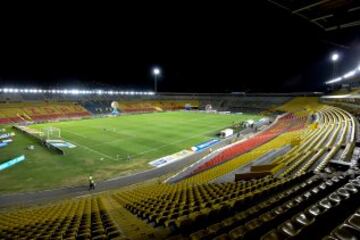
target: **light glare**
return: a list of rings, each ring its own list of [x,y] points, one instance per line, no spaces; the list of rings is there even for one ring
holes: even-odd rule
[[[349,78],[355,75],[356,73],[356,71],[354,70],[352,71],[351,71],[347,73],[343,76],[345,78]]]
[[[159,68],[154,68],[153,71],[154,76],[155,75],[159,75],[161,72]]]
[[[334,63],[335,62],[339,59],[339,54],[338,53],[334,53],[333,55],[332,53],[331,59]]]
[[[338,82],[342,80],[342,77],[338,77],[338,78],[333,79],[326,82],[326,84],[330,84]]]
[[[109,95],[153,95],[156,93],[149,91],[122,91],[106,90],[108,91],[102,90],[91,90],[69,89],[61,89],[63,90],[55,89],[36,89],[16,88],[0,88],[0,92],[7,93],[40,93],[59,94],[63,94],[80,95],[80,94],[84,95],[88,94]]]

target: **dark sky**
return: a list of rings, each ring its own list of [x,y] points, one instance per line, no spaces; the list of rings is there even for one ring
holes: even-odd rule
[[[0,69],[0,86],[53,87],[94,87],[145,90],[151,90],[153,85],[150,67],[157,65],[162,68],[163,75],[159,83],[159,91],[186,92],[228,92],[237,91],[260,92],[303,91],[322,90],[323,82],[329,79],[331,72],[331,64],[328,59],[330,52],[336,50],[343,54],[342,68],[346,70],[349,66],[353,67],[360,52],[360,39],[356,31],[327,34],[305,21],[263,1],[251,1],[245,4],[239,1],[235,4],[206,1],[195,4],[178,4],[174,1],[115,5],[46,6],[40,5],[37,9],[23,8],[2,9],[1,16]],[[351,48],[336,47],[333,43],[343,44]]]

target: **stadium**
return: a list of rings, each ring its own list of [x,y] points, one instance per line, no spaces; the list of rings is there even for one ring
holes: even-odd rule
[[[66,70],[53,69],[46,64],[62,57],[60,52],[49,58],[44,58],[40,70],[32,59],[24,64],[5,62],[0,70],[0,121],[0,239],[122,239],[165,239],[218,240],[251,239],[273,240],[280,239],[360,239],[360,120],[359,93],[360,70],[359,59],[360,41],[358,34],[360,4],[356,0],[310,1],[268,0],[257,6],[242,6],[262,12],[264,18],[268,16],[268,28],[275,22],[286,27],[274,31],[282,32],[275,40],[267,37],[279,48],[292,39],[294,45],[287,46],[269,61],[269,68],[276,68],[272,73],[258,68],[256,75],[251,69],[251,60],[242,70],[241,79],[233,75],[240,71],[237,66],[233,71],[223,64],[224,58],[218,59],[219,69],[211,68],[216,53],[194,60],[193,65],[200,68],[206,66],[207,72],[190,69],[182,73],[175,63],[167,63],[168,49],[160,51],[164,64],[142,64],[127,63],[122,69],[130,80],[122,82],[117,67],[111,73],[108,60],[101,59],[96,64],[104,75],[97,76],[87,55],[74,60],[74,66],[62,65]],[[288,49],[294,49],[305,58],[298,61]],[[141,80],[142,65],[152,83]],[[234,47],[226,38],[219,49]],[[296,48],[303,40],[308,48],[316,52]],[[331,64],[320,73],[320,67],[327,61]],[[245,76],[245,70],[248,66],[252,73]],[[279,38],[287,38],[283,42],[275,44]],[[113,74],[117,80],[105,80]],[[294,29],[294,36],[284,29]],[[111,43],[106,40],[99,49]],[[304,77],[288,77],[300,73]],[[319,56],[327,59],[318,63]],[[279,60],[285,65],[277,68]],[[129,55],[136,55],[133,50],[129,50]],[[297,33],[307,37],[299,39]],[[188,80],[178,76],[188,75]],[[123,62],[131,62],[127,56]],[[310,39],[316,43],[310,46]]]

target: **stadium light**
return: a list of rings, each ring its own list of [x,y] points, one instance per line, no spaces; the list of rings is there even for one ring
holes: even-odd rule
[[[337,53],[333,53],[331,56],[331,60],[334,62],[338,61],[339,57],[339,54]]]
[[[72,94],[77,95],[81,92],[80,91],[76,89],[73,89],[69,92]]]
[[[360,73],[360,66],[359,64],[356,68],[349,72],[348,72],[341,77],[338,77],[331,80],[325,82],[325,84],[330,84],[338,82],[342,80],[350,78]]]
[[[157,79],[159,75],[160,77],[161,72],[160,68],[156,67],[154,68],[153,68],[152,72],[154,76],[154,90],[156,94],[157,91]]]
[[[106,95],[131,95],[135,96],[150,95],[155,95],[155,92],[149,91],[125,91],[103,90],[100,89],[96,90],[92,90],[70,89],[42,89],[28,88],[30,89],[24,88],[0,88],[0,92],[7,93],[28,93],[35,94],[40,93],[59,94],[63,94],[68,95],[66,94],[75,95],[87,95],[91,94]]]
[[[331,60],[333,64],[332,69],[333,67],[332,72],[332,77],[335,78],[337,74],[337,63],[340,57],[338,53],[336,53],[336,52],[331,55]]]
[[[345,74],[343,77],[343,78],[347,79],[345,78],[349,78],[355,75],[356,74],[356,70],[352,70],[354,71],[351,71]]]
[[[160,73],[160,69],[158,68],[154,68],[153,71],[154,76],[155,75],[159,75]]]
[[[342,80],[342,77],[338,77],[338,78],[333,79],[326,82],[324,83],[326,84],[330,84],[338,82]]]

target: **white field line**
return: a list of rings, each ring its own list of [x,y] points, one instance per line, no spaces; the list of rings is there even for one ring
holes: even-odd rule
[[[202,122],[205,118],[206,121],[207,117],[208,116],[201,116],[203,117],[193,118],[189,119],[191,120],[185,121],[177,121],[171,120],[171,124],[167,125],[169,124],[164,123],[160,124],[152,123],[150,124],[158,125],[160,126],[165,124],[166,125],[170,126],[168,127],[172,127],[172,126],[174,123],[179,124],[185,124],[198,121],[198,122]],[[102,129],[104,128],[98,127],[90,127],[88,128],[97,129]],[[137,125],[135,124],[130,124],[133,125]],[[130,132],[128,131],[123,131],[126,132]],[[217,120],[219,119],[215,119],[213,120]],[[209,121],[208,119],[207,121]],[[124,135],[126,135],[125,133]]]
[[[103,143],[97,144],[100,146],[104,145],[108,145],[110,143],[119,143],[127,141],[131,139],[137,138],[137,136],[135,135],[133,136],[129,137],[131,136],[125,138],[123,137],[118,139],[106,141],[101,142]]]
[[[138,153],[139,154],[132,155],[132,157],[136,157],[141,156],[147,153],[157,151],[168,146],[187,141],[187,140],[191,139],[210,133],[211,133],[215,130],[210,130],[212,131],[208,131],[193,135],[187,138],[183,138],[180,140],[175,141],[165,144],[161,145],[158,147],[143,151]],[[72,141],[74,144],[79,146],[106,157],[111,159],[113,160],[122,159],[124,158],[114,158],[106,154],[99,151],[93,149],[85,145],[77,143],[73,141]],[[128,138],[124,138],[126,139],[121,139],[105,142],[97,145],[104,145],[109,142],[120,142],[125,141],[130,139]],[[195,118],[197,119],[192,119],[189,121],[181,122],[184,124],[186,124],[190,122],[201,121],[204,119],[202,118]],[[64,131],[82,138],[87,138],[79,134],[66,130],[62,129],[62,131]],[[217,123],[215,126],[215,124],[213,125],[207,125],[210,126],[218,127]],[[103,129],[101,128],[97,128],[91,127],[94,129]],[[135,138],[137,136],[131,136],[131,138]]]
[[[141,156],[147,153],[157,151],[168,146],[179,143],[184,142],[190,139],[196,138],[196,137],[200,136],[213,132],[213,130],[211,131],[207,131],[199,134],[193,135],[187,138],[183,138],[180,140],[175,141],[165,144],[161,145],[158,147],[143,151],[131,156],[132,158],[135,157]],[[111,159],[114,160],[123,159],[125,158],[114,158],[106,154],[93,149],[85,145],[77,143],[78,142],[72,141],[71,142],[92,152],[94,152],[101,155]],[[71,132],[66,130],[61,130],[69,133],[80,137],[85,138],[85,137],[79,134]]]
[[[100,145],[106,145],[106,144],[111,142],[112,143],[116,142],[117,143],[123,142],[133,138],[135,138],[138,136],[136,135],[131,134],[130,135],[131,131],[122,130],[118,132],[116,131],[107,130],[107,132],[110,131],[110,132],[118,135],[122,137],[122,138],[114,140],[106,141],[99,144]],[[198,121],[200,122],[204,119],[202,118],[195,118],[197,119],[192,119],[188,121],[179,121],[176,123],[183,124],[189,124],[187,123]],[[102,130],[105,128],[95,127],[89,127],[87,128],[99,130],[101,129]],[[126,136],[128,136],[128,138],[124,138],[124,134]],[[169,127],[171,127],[170,124]]]
[[[96,147],[99,146],[105,145],[109,143],[112,143],[123,142],[133,138],[134,138],[138,137],[135,135],[125,134],[121,134],[123,133],[118,134],[118,132],[114,131],[110,131],[110,132],[120,135],[125,135],[129,137],[125,138],[122,138],[114,140],[104,142],[95,145]],[[195,137],[203,135],[209,133],[213,132],[214,131],[209,131],[198,135],[194,135]],[[195,119],[193,119],[192,120],[185,122],[184,120],[183,124],[184,123],[194,122],[195,120]],[[167,146],[167,145],[171,145],[172,143],[168,144],[164,144]],[[94,129],[101,129],[99,128],[91,128]],[[218,125],[212,125],[215,127]],[[188,140],[187,138],[184,140]],[[212,126],[211,124],[210,126]],[[162,144],[161,146],[163,146]],[[148,149],[147,151],[149,151]]]
[[[86,149],[90,151],[98,154],[105,157],[109,158],[113,160],[117,160],[115,158],[111,157],[111,156],[101,152],[93,149],[85,145],[81,144],[78,143],[72,140],[71,141],[71,142],[69,141],[69,142],[74,144],[75,145],[79,146]],[[84,138],[84,137],[80,135],[66,130],[61,130],[67,132],[74,135],[79,136]],[[65,140],[67,141],[69,140],[67,140]]]
[[[98,145],[105,145],[111,142],[112,143],[118,143],[122,142],[127,141],[130,139],[138,137],[136,136],[138,135],[124,134],[122,133],[125,132],[130,132],[128,131],[124,131],[122,130],[121,132],[109,131],[112,133],[122,136],[122,138],[120,139],[112,140],[103,142]],[[203,118],[199,118],[195,119],[192,119],[188,121],[177,122],[180,124],[187,124],[191,122],[199,121],[199,122],[203,121]],[[194,136],[196,137],[205,134],[213,132],[214,131],[209,131],[204,133],[196,135]],[[102,128],[94,127],[90,127],[88,128],[97,129],[104,129]],[[207,125],[210,126],[214,126],[214,128],[218,126],[219,125],[215,124],[213,125]],[[123,134],[124,135],[130,136],[127,138],[123,138]],[[164,146],[171,145],[172,145],[172,143],[168,144],[164,144],[166,145]],[[188,140],[188,138],[185,138],[185,140]],[[159,146],[161,147],[165,145],[163,145]],[[147,150],[145,151],[149,151],[151,150]],[[189,139],[191,139],[190,137]],[[155,147],[154,149],[156,149]]]
[[[129,137],[133,137],[133,136],[130,132],[132,131],[127,131],[122,129],[122,130],[118,132],[116,131],[112,131],[113,128],[114,130],[114,127],[112,128],[107,129],[108,128],[92,127],[86,127],[92,129],[93,129],[97,131],[101,130],[105,133],[109,132],[114,133],[121,136],[125,136],[124,135]],[[117,131],[117,128],[115,128],[116,129]],[[105,128],[106,130],[104,131]]]
[[[171,145],[187,141],[187,140],[195,138],[199,136],[202,136],[209,133],[213,132],[214,130],[210,131],[207,131],[199,134],[193,135],[187,138],[183,138],[180,140],[175,141],[165,144],[161,145],[158,147],[143,151],[133,156],[140,156],[145,154],[146,153],[156,151],[163,148],[168,146]]]

